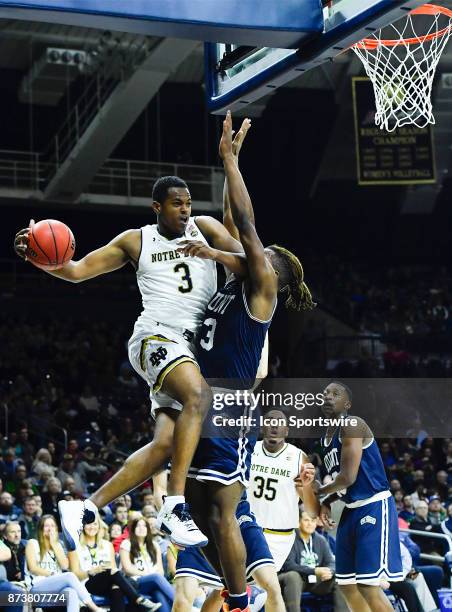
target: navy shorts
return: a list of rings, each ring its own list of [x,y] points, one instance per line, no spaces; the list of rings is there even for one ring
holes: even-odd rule
[[[274,562],[261,527],[257,523],[254,516],[251,512],[248,501],[244,499],[239,502],[236,514],[246,549],[246,576],[248,582],[252,582],[254,572],[259,568],[265,566],[274,566]],[[224,581],[216,572],[198,548],[190,547],[178,553],[176,569],[176,578],[183,577],[193,577],[198,579],[200,584],[220,589],[224,588]]]
[[[340,519],[336,539],[336,579],[338,584],[353,584],[358,583],[372,585],[378,585],[381,579],[385,579],[391,582],[402,581],[403,577],[398,525],[398,518],[394,498],[392,496],[355,508],[345,508]]]
[[[228,405],[219,413],[212,408],[204,421],[202,435],[189,470],[188,476],[201,481],[216,481],[225,485],[241,482],[246,488],[249,484],[251,459],[259,433],[258,419],[249,406]]]

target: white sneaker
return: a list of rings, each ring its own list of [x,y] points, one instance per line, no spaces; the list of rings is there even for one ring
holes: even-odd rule
[[[154,602],[149,599],[145,598],[144,598],[140,601],[139,601],[138,605],[147,610],[149,610],[149,612],[156,612],[162,605],[162,603],[158,602]]]
[[[251,587],[250,602],[249,608],[251,612],[259,612],[264,606],[267,600],[267,592],[260,588],[253,586]]]
[[[163,505],[157,517],[156,527],[164,533],[168,534],[171,540],[174,544],[183,548],[195,546],[200,547],[206,546],[208,542],[207,538],[198,528],[191,517],[188,504],[184,503],[179,503],[170,510]]]
[[[69,501],[62,500],[58,503],[58,507],[61,521],[62,530],[66,540],[69,552],[77,548],[84,523],[89,523],[94,521],[96,508],[94,504],[88,500],[84,502],[79,500]]]

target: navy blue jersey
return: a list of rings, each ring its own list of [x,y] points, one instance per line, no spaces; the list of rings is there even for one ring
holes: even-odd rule
[[[376,494],[389,489],[389,484],[387,480],[384,467],[376,441],[372,438],[372,442],[363,448],[361,461],[355,482],[345,490],[337,492],[341,499],[347,504],[370,498]],[[323,463],[329,475],[334,479],[340,470],[341,451],[342,447],[340,436],[340,431],[337,429],[328,445],[323,437],[322,441]]]
[[[203,376],[209,380],[234,379],[234,389],[248,389],[253,385],[258,368],[266,334],[271,322],[271,318],[267,321],[261,321],[255,318],[250,314],[246,300],[245,286],[243,282],[232,277],[221,290],[216,293],[208,304],[199,337],[198,354],[198,360]],[[228,386],[224,382],[219,386]]]

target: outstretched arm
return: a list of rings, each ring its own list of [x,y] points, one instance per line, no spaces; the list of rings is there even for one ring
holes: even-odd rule
[[[222,157],[229,188],[229,193],[231,213],[247,258],[248,268],[248,278],[251,288],[251,310],[253,315],[262,319],[270,317],[277,291],[277,277],[265,254],[264,248],[257,234],[253,221],[250,217],[249,212],[252,207],[250,198],[244,181],[235,160],[232,148],[232,119],[229,110],[223,124],[223,132],[220,144],[220,156]]]
[[[116,237],[106,245],[96,250],[89,253],[84,257],[77,261],[69,261],[61,268],[57,270],[44,270],[54,276],[70,282],[77,283],[113,271],[122,267],[130,261],[138,261],[141,244],[141,234],[139,229],[126,231]],[[14,245],[17,254],[26,260],[26,252],[28,245],[28,229],[24,229],[17,233]]]
[[[234,239],[240,240],[238,229],[234,222],[230,206],[227,175],[225,175],[223,194],[223,224]],[[237,166],[239,166],[239,155],[242,145],[251,126],[251,120],[246,117],[243,121],[240,129],[235,136],[232,145],[233,154],[236,160]],[[254,212],[250,199],[249,201],[248,215],[253,225],[255,225]]]

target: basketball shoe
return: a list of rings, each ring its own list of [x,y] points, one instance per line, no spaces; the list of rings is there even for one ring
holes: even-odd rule
[[[188,547],[202,547],[207,545],[208,541],[207,537],[201,532],[194,522],[189,511],[189,507],[187,503],[178,503],[174,504],[169,496],[164,499],[163,506],[158,514],[156,522],[156,528],[167,534],[173,543],[182,549]]]
[[[66,540],[69,552],[77,548],[82,530],[84,524],[92,523],[95,519],[97,511],[97,507],[88,499],[84,501],[77,500],[73,501],[67,501],[63,500],[58,503],[58,508],[61,521],[62,530]]]

